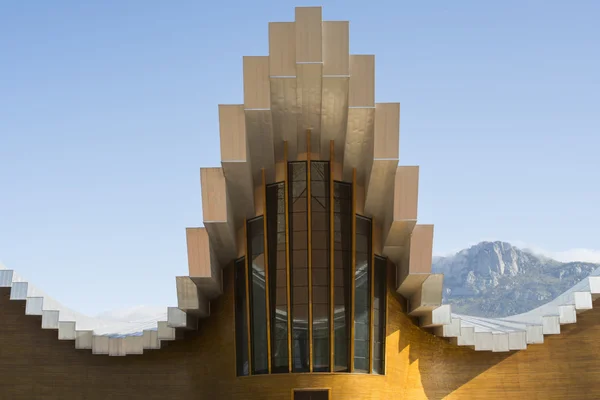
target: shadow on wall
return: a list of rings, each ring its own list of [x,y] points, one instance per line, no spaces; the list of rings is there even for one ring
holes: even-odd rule
[[[594,309],[577,315],[577,324],[561,325],[561,334],[546,336],[543,344],[529,345],[526,350],[501,353],[496,353],[455,346],[444,339],[435,336],[418,327],[418,321],[406,314],[406,300],[395,292],[390,283],[388,303],[390,319],[388,339],[398,342],[398,354],[405,363],[408,357],[408,365],[404,381],[406,390],[404,398],[413,399],[426,397],[431,400],[448,399],[521,399],[525,398],[564,399],[600,399],[600,300],[594,301]],[[387,356],[396,356],[388,351]]]
[[[405,377],[405,399],[422,398],[424,392],[427,399],[436,400],[445,398],[467,383],[499,363],[515,354],[516,352],[501,353],[479,352],[469,348],[454,346],[445,339],[435,336],[427,330],[418,326],[418,319],[408,316],[406,307],[407,303],[406,299],[394,291],[393,285],[395,281],[394,268],[389,268],[388,287],[390,297],[388,301],[388,340],[394,340],[398,342],[399,366],[404,365],[407,369]],[[401,371],[388,371],[388,373],[401,373]],[[408,363],[403,359],[408,357]]]

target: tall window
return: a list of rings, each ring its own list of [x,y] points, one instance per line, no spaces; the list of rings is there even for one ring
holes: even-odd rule
[[[355,278],[355,306],[354,327],[355,331],[354,348],[354,368],[355,372],[369,372],[369,354],[370,332],[370,285],[371,251],[371,220],[361,216],[356,216],[356,252],[355,257],[356,261]]]
[[[246,257],[234,262],[236,372],[238,376],[274,373],[303,372],[349,372],[352,364],[354,372],[385,374],[386,297],[387,259],[377,256],[373,259],[372,244],[372,219],[354,214],[352,183],[331,181],[329,161],[297,161],[288,163],[287,188],[285,181],[267,185],[265,192],[266,214],[247,221],[246,232],[247,248]]]
[[[309,346],[308,319],[309,315],[308,272],[308,242],[307,197],[307,162],[291,162],[288,169],[290,186],[289,195],[289,218],[291,263],[292,333],[292,372],[309,372]]]
[[[373,334],[374,332],[373,345],[373,373],[380,374],[384,374],[385,352],[385,340],[386,334],[385,330],[386,322],[386,289],[387,267],[387,259],[377,256],[375,258],[374,282],[373,307],[374,316],[373,317],[374,325]]]
[[[238,376],[246,376],[249,374],[248,363],[248,340],[247,319],[246,296],[246,278],[245,257],[235,261],[234,267],[235,313],[235,331],[236,353],[236,370]]]
[[[312,257],[311,261],[312,291],[313,343],[313,372],[325,372],[330,370],[330,326],[329,322],[330,314],[329,277],[329,219],[329,162],[313,161],[311,165],[311,247]]]
[[[344,182],[334,182],[334,280],[334,371],[339,372],[349,371],[350,312],[351,308],[350,301],[352,225],[351,221],[352,211],[352,185]]]
[[[268,373],[268,354],[266,312],[266,299],[264,249],[264,221],[262,216],[248,221],[247,232],[247,237],[248,243],[247,250],[249,257],[250,291],[251,319],[251,338],[252,374],[264,374]]]
[[[271,332],[271,341],[272,347],[271,351],[272,363],[271,369],[272,373],[288,372],[288,331],[287,292],[286,251],[285,194],[284,182],[267,186],[267,220],[268,242],[269,277]]]

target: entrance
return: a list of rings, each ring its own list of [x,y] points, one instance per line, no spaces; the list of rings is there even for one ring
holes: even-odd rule
[[[294,395],[293,400],[329,400],[329,390],[324,389],[314,390],[308,390],[296,389],[293,393]]]

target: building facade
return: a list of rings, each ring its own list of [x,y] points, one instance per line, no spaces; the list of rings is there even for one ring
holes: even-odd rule
[[[219,105],[221,168],[201,168],[203,227],[186,229],[190,275],[176,277],[178,304],[153,320],[110,326],[62,307],[9,270],[0,270],[0,399],[291,399],[298,400],[381,399],[600,398],[599,311],[589,311],[600,292],[600,276],[592,276],[552,302],[532,312],[503,319],[486,319],[452,314],[450,306],[441,304],[443,276],[431,273],[433,225],[417,224],[419,167],[399,165],[400,103],[375,103],[375,56],[349,54],[349,23],[322,21],[321,7],[296,8],[295,22],[269,23],[269,56],[243,57],[244,105]]]

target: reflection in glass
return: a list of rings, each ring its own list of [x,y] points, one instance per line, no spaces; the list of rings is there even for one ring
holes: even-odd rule
[[[307,162],[289,162],[288,167],[288,180],[290,185],[288,206],[289,210],[290,250],[291,284],[292,342],[292,372],[309,372],[309,346],[308,323],[309,306],[308,291],[308,260],[307,256],[308,250],[307,189]]]
[[[374,290],[373,299],[374,303],[373,308],[374,315],[373,318],[374,322],[373,355],[373,373],[380,374],[384,374],[385,350],[385,346],[386,308],[386,270],[387,262],[385,258],[376,256],[374,268]]]
[[[248,367],[248,340],[247,319],[246,296],[246,282],[245,257],[235,261],[234,269],[235,313],[235,331],[236,353],[236,370],[238,376],[247,376],[249,372]]]
[[[352,185],[344,182],[334,182],[334,280],[334,371],[339,372],[349,371],[350,312],[351,253],[352,225],[351,221],[352,211]]]
[[[329,204],[329,162],[313,161],[311,165],[311,246],[312,307],[313,327],[313,372],[326,372],[330,370],[330,339],[330,332],[329,317],[330,313],[329,286]]]
[[[268,355],[266,313],[266,298],[264,258],[264,222],[263,217],[258,217],[248,221],[247,232],[249,263],[251,277],[250,279],[251,331],[251,338],[252,374],[264,374],[268,373]]]
[[[288,336],[287,289],[285,215],[285,193],[284,182],[267,186],[267,221],[268,243],[269,273],[269,289],[271,328],[271,352],[272,362],[271,369],[272,373],[281,373],[288,372]]]
[[[354,372],[368,372],[369,366],[370,306],[370,285],[371,251],[371,219],[356,215],[356,250],[355,257],[356,261],[355,278],[355,304],[354,327],[355,331],[354,342]]]

